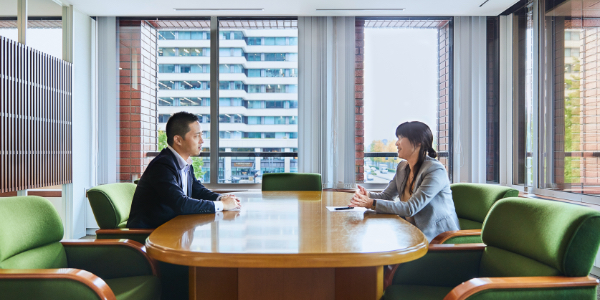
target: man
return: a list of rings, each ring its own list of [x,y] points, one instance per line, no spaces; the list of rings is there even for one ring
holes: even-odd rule
[[[178,215],[204,213],[214,213],[219,211],[236,209],[241,207],[239,200],[234,195],[221,195],[213,192],[204,187],[196,178],[189,158],[200,154],[203,141],[200,124],[196,115],[185,112],[179,112],[170,117],[166,126],[166,131],[168,147],[162,150],[159,155],[152,160],[140,179],[134,195],[127,228],[155,228],[170,220]]]

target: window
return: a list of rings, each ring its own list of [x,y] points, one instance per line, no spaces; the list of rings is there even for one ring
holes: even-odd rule
[[[247,53],[247,60],[250,61],[261,61],[261,54],[259,53]]]
[[[261,77],[261,70],[259,69],[248,69],[248,77]]]
[[[218,166],[218,170],[212,177],[215,183],[260,183],[263,172],[298,172],[297,158],[293,157],[232,156],[230,152],[265,152],[269,149],[276,149],[280,152],[297,151],[297,110],[284,110],[297,107],[297,65],[289,63],[297,60],[297,51],[293,46],[298,44],[296,21],[285,23],[284,27],[273,28],[255,24],[271,24],[268,22],[242,21],[241,24],[254,24],[247,28],[240,28],[239,22],[231,22],[231,18],[219,21],[219,38],[223,47],[217,50],[220,57],[218,90],[220,97],[212,106],[219,105],[219,115],[211,125],[210,76],[210,49],[207,42],[194,42],[194,40],[208,40],[210,36],[207,29],[210,25],[209,20],[201,20],[202,27],[188,30],[159,30],[157,45],[159,56],[169,56],[168,63],[162,64],[159,58],[157,78],[159,88],[157,96],[158,100],[159,131],[164,131],[166,121],[172,112],[186,110],[198,116],[206,139],[210,139],[209,131],[213,131],[213,138],[222,139],[213,167]],[[202,156],[201,160],[202,182],[210,180],[210,157]],[[263,97],[273,97],[262,93],[293,93],[282,95],[283,100],[267,100]],[[281,116],[272,116],[259,110],[280,109],[284,112]],[[245,53],[259,45],[261,53]],[[256,84],[246,84],[247,80]],[[243,66],[252,66],[248,70]],[[263,148],[266,144],[272,148]],[[202,151],[211,151],[207,147]]]
[[[545,74],[539,77],[544,91],[540,97],[540,111],[548,111],[548,115],[540,115],[539,130],[541,139],[538,163],[542,168],[538,176],[538,187],[558,197],[569,197],[566,193],[585,194],[579,198],[587,202],[598,203],[597,197],[600,193],[598,186],[600,155],[600,142],[598,126],[598,111],[600,100],[597,95],[597,84],[600,73],[597,64],[600,46],[598,42],[600,29],[592,7],[581,6],[577,9],[563,11],[560,5],[552,6],[554,2],[548,1],[544,10],[544,25],[542,34],[548,38],[542,50]],[[581,4],[572,0],[559,3],[568,7]]]
[[[533,2],[530,2],[515,12],[514,15],[513,51],[514,66],[513,71],[516,75],[513,80],[513,154],[512,168],[513,172],[513,184],[528,187],[532,187],[533,175],[532,171],[533,163],[533,71]]]
[[[177,48],[159,48],[159,56],[177,56],[178,50]]]
[[[159,65],[159,73],[175,73],[175,65],[169,64],[163,64]]]
[[[355,49],[364,51],[364,75],[363,79],[364,97],[364,160],[357,159],[356,170],[362,170],[362,174],[357,174],[357,181],[382,186],[386,185],[393,178],[398,164],[395,129],[400,124],[409,121],[420,121],[428,125],[434,136],[434,148],[440,153],[438,160],[447,166],[447,171],[451,173],[448,162],[442,160],[449,158],[448,149],[443,150],[438,147],[441,141],[446,141],[446,136],[441,136],[439,124],[450,118],[447,114],[449,110],[443,110],[440,102],[442,98],[448,98],[448,91],[440,89],[448,83],[439,82],[450,72],[451,63],[448,59],[449,45],[445,44],[451,21],[445,18],[429,19],[425,22],[418,22],[413,18],[412,28],[402,27],[403,22],[396,20],[364,20],[364,49]],[[401,111],[384,109],[385,107],[407,107]],[[396,24],[395,27],[382,27],[381,24]],[[411,99],[418,94],[418,105]],[[291,133],[289,138],[296,139],[298,134]],[[297,108],[297,103],[290,103],[290,108]],[[297,93],[297,85],[289,90]],[[403,69],[411,72],[397,72]],[[417,27],[419,23],[424,25]]]
[[[265,61],[286,61],[286,54],[284,53],[265,53]]]
[[[266,108],[284,108],[284,101],[265,101],[266,105]]]
[[[171,31],[159,31],[159,40],[173,40],[177,37],[175,37],[175,32]]]
[[[263,44],[260,42],[262,42],[262,38],[258,37],[249,37],[248,40],[248,45],[259,45]]]
[[[161,123],[166,123],[168,120],[170,116],[170,114],[159,114],[159,118],[158,122]]]

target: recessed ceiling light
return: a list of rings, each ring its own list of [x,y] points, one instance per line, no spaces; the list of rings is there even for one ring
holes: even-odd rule
[[[359,9],[315,9],[318,11],[403,11],[406,9],[404,8],[363,8]]]
[[[264,8],[174,8],[175,11],[264,11]]]

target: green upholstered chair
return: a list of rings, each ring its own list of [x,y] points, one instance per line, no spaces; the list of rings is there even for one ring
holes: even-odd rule
[[[439,235],[430,242],[433,244],[442,244],[481,243],[481,230],[485,219],[489,211],[496,201],[505,198],[518,196],[518,190],[503,186],[487,184],[461,183],[451,184],[453,199],[461,230],[445,232]]]
[[[269,173],[263,174],[262,183],[262,191],[322,191],[322,186],[321,175],[316,173]]]
[[[137,241],[144,244],[146,239],[153,230],[151,229],[132,229],[126,228],[134,193],[137,185],[132,183],[115,183],[111,184],[100,185],[88,190],[87,195],[89,201],[95,218],[100,228],[96,233],[97,239],[129,239]]]
[[[44,198],[33,196],[0,198],[0,299],[6,300],[19,299],[68,299],[155,300],[160,299],[160,285],[154,264],[146,254],[142,245],[134,241],[104,240],[86,240],[62,241],[63,229],[60,217],[50,202]]]
[[[597,279],[589,277],[600,243],[600,212],[583,206],[554,201],[513,197],[500,200],[493,206],[484,223],[482,234],[484,244],[456,244],[452,245],[438,244],[431,245],[427,254],[418,260],[400,265],[395,274],[392,285],[386,289],[383,300],[397,299],[444,300],[457,299],[500,299],[504,300],[537,299],[551,300],[556,299],[596,299]]]
[[[137,241],[144,244],[148,236],[152,233],[153,229],[126,228],[133,198],[137,185],[133,183],[114,183],[97,186],[87,191],[87,196],[96,220],[100,228],[96,233],[97,239],[128,239]],[[188,299],[189,279],[189,267],[170,264],[158,261],[158,264],[161,276],[162,294],[164,300]]]

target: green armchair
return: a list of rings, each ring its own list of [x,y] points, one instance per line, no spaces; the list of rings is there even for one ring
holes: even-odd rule
[[[19,299],[64,299],[151,300],[160,299],[160,285],[154,263],[146,254],[143,246],[135,241],[123,240],[88,240],[62,241],[63,229],[61,220],[51,203],[44,198],[33,196],[9,197],[0,199],[0,299],[6,300]]]
[[[87,196],[95,218],[100,228],[96,233],[97,239],[129,239],[137,241],[144,244],[146,239],[153,230],[151,229],[132,229],[126,228],[134,193],[137,185],[132,183],[115,183],[97,186],[87,191]]]
[[[263,175],[262,182],[262,191],[322,191],[322,186],[321,175],[316,173],[268,173]]]
[[[418,260],[400,265],[395,273],[392,285],[386,289],[383,300],[401,299],[443,300],[466,299],[509,299],[513,300],[526,299],[596,299],[597,280],[589,276],[600,244],[600,212],[582,206],[545,200],[512,197],[498,201],[492,208],[484,223],[482,237],[485,244],[431,244],[427,254]]]
[[[144,244],[148,236],[152,233],[153,229],[126,228],[134,193],[137,185],[133,183],[115,183],[97,186],[87,191],[87,196],[96,220],[100,228],[96,233],[97,239],[130,239]],[[185,266],[175,265],[158,261],[158,264],[161,276],[160,277],[163,299],[166,300],[188,299],[189,279],[189,268]]]
[[[518,197],[518,190],[503,186],[484,184],[463,183],[451,184],[453,199],[461,230],[457,231],[450,231],[442,233],[432,240],[430,244],[452,244],[475,243],[481,243],[481,230],[485,219],[490,209],[498,200],[509,197]]]

